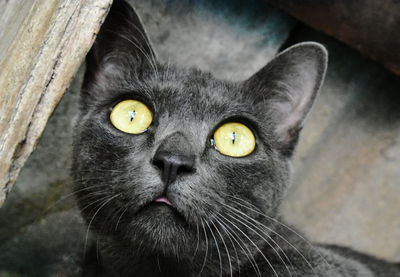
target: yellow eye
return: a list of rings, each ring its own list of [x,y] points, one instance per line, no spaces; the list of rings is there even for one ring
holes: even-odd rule
[[[228,156],[235,157],[242,157],[246,156],[250,154],[254,151],[255,147],[255,138],[253,133],[248,127],[243,124],[234,122],[224,124],[218,128],[214,134],[214,140],[215,146],[220,153]]]
[[[110,115],[110,119],[112,124],[118,129],[126,133],[133,134],[138,134],[142,133],[147,130],[150,125],[152,121],[152,116],[151,112],[147,106],[141,102],[136,100],[124,100],[116,105],[113,109]]]

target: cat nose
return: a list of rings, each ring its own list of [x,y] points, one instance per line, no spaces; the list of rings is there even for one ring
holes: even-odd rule
[[[166,151],[158,151],[153,158],[152,163],[156,166],[161,170],[162,181],[167,185],[173,183],[180,174],[189,173],[194,172],[194,166],[195,160],[194,156],[189,156],[176,154]]]

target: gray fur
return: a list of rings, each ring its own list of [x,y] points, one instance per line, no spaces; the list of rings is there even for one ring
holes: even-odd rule
[[[85,276],[199,276],[238,276],[274,276],[395,276],[400,271],[391,265],[380,262],[384,266],[370,267],[362,263],[363,258],[346,257],[320,246],[312,246],[295,231],[280,222],[278,208],[289,184],[290,162],[301,128],[322,83],[326,69],[327,53],[323,46],[311,42],[298,44],[284,51],[258,72],[244,82],[223,81],[197,69],[184,69],[158,61],[138,17],[124,1],[116,1],[87,59],[87,69],[82,92],[82,104],[74,135],[73,174],[78,203],[98,245],[90,248],[83,270]],[[234,120],[243,122],[251,128],[256,135],[257,147],[251,155],[241,158],[234,158],[221,155],[210,142],[213,132],[221,123]],[[128,135],[114,128],[109,120],[110,109],[119,101],[126,99],[140,99],[152,109],[153,122],[148,131],[140,135]],[[179,175],[176,180],[167,186],[162,182],[160,170],[151,160],[159,150],[182,155],[195,156],[195,171]],[[174,207],[150,204],[164,192]]]

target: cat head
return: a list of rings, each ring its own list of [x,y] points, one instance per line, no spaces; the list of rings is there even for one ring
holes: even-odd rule
[[[149,39],[135,11],[123,1],[116,0],[87,58],[87,66],[81,97],[81,109],[74,136],[73,173],[78,203],[85,218],[93,231],[118,243],[139,247],[146,253],[161,253],[165,255],[193,254],[194,250],[200,255],[209,247],[205,241],[215,232],[217,241],[233,232],[245,234],[256,243],[264,243],[242,223],[247,215],[273,228],[274,221],[267,218],[276,216],[280,202],[289,183],[289,164],[305,118],[311,107],[323,80],[327,64],[327,53],[323,46],[312,42],[300,43],[283,51],[245,82],[230,82],[216,79],[211,74],[195,69],[183,69],[161,63],[157,58]]]

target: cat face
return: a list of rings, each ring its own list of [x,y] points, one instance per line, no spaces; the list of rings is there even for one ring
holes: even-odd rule
[[[251,240],[260,246],[266,244],[243,223],[246,215],[258,220],[273,228],[273,221],[268,221],[255,210],[274,217],[289,180],[289,161],[298,138],[302,123],[310,108],[322,81],[326,68],[326,50],[316,43],[304,43],[292,47],[282,53],[247,81],[239,83],[217,80],[210,74],[194,69],[181,69],[158,61],[137,15],[129,5],[121,1],[116,1],[87,59],[87,68],[81,96],[81,110],[75,130],[74,140],[73,173],[78,203],[87,222],[94,232],[135,249],[139,248],[146,253],[161,253],[168,256],[216,251],[207,240],[214,240],[218,243],[239,240],[246,244],[249,251],[255,251]],[[110,115],[121,109],[128,126],[140,112],[121,108],[132,99],[143,107],[148,124],[135,135],[110,119]],[[256,143],[246,152],[236,155],[221,142],[224,132],[232,138],[232,147],[244,137]]]

